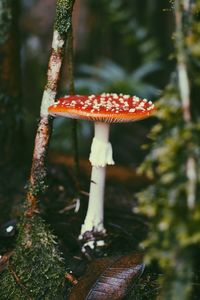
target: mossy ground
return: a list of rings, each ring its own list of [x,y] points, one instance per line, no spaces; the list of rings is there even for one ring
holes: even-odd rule
[[[67,299],[70,289],[65,290],[65,285],[64,272],[72,270],[74,276],[78,279],[84,275],[89,262],[80,252],[80,246],[77,241],[77,239],[86,210],[87,206],[87,196],[81,197],[81,207],[78,213],[74,213],[73,209],[62,212],[64,208],[71,206],[75,188],[71,168],[67,168],[63,165],[52,165],[49,170],[49,188],[44,196],[40,207],[42,216],[46,221],[42,221],[41,217],[35,215],[33,219],[25,218],[21,221],[18,230],[16,248],[13,240],[12,245],[8,247],[1,240],[0,254],[4,253],[8,253],[14,249],[14,253],[10,260],[10,269],[7,269],[0,273],[0,300],[37,299],[42,300]],[[139,185],[142,181],[132,180],[125,185],[120,182],[120,178],[114,179],[108,176],[107,180],[106,191],[105,225],[107,229],[106,249],[95,253],[99,258],[106,253],[107,256],[120,255],[136,250],[140,242],[146,234],[148,224],[145,219],[136,215],[131,211],[131,207],[136,204],[133,196],[134,191],[138,191]],[[6,221],[9,211],[6,205],[13,207],[11,214],[12,218],[16,216],[16,210],[21,216],[21,211],[19,211],[20,201],[23,195],[23,188],[26,172],[23,177],[21,169],[17,172],[11,171],[4,174],[3,179],[10,177],[10,181],[4,180],[0,177],[0,188],[4,187],[4,193],[0,190],[0,215],[2,223]],[[160,291],[159,282],[160,274],[153,264],[151,269],[147,268],[141,278],[133,286],[130,294],[126,300],[153,300],[157,298]],[[45,223],[50,225],[57,236],[61,245],[65,264],[61,257],[56,240]],[[82,172],[81,176],[83,189],[87,192],[89,179],[89,173]],[[199,282],[200,274],[194,281],[197,291],[193,299],[198,300],[200,287]],[[15,275],[19,281],[17,284]]]
[[[64,261],[61,257],[55,237],[44,223],[42,219],[37,215],[36,215],[31,218],[24,217],[19,226],[19,232],[15,249],[13,255],[10,259],[8,267],[0,274],[0,300],[8,300],[10,299],[15,300],[39,299],[58,300],[65,299],[66,295],[64,274],[65,272],[65,266]]]

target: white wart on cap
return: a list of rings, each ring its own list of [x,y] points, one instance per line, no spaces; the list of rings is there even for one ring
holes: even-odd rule
[[[155,107],[153,103],[144,99],[140,99],[139,97],[127,95],[111,93],[104,93],[100,95],[89,95],[91,96],[82,95],[66,96],[61,98],[56,102],[50,106],[48,110],[51,115],[58,116],[62,116],[77,119],[82,119],[101,122],[112,123],[131,122],[147,118],[155,111]]]

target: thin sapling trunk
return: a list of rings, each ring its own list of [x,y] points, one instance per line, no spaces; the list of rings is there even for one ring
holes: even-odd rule
[[[80,184],[80,177],[79,179],[80,173],[79,158],[78,139],[78,122],[76,119],[72,119],[74,120],[71,120],[72,130],[72,142],[74,157],[74,163],[75,175],[76,187],[77,199],[79,202]],[[69,85],[69,94],[71,95],[75,95],[74,75],[74,64],[73,60],[74,56],[73,37],[73,28],[71,27],[68,40],[68,65]]]
[[[182,104],[183,117],[185,124],[190,124],[192,120],[191,109],[191,101],[190,97],[191,97],[189,77],[188,73],[187,58],[184,39],[184,32],[183,21],[184,15],[187,16],[190,14],[191,5],[191,1],[187,0],[182,1],[180,0],[175,0],[175,9],[176,31],[176,36],[177,58],[178,79],[180,95]],[[190,209],[194,208],[196,197],[197,175],[197,171],[195,158],[189,155],[186,164],[186,175],[188,179],[187,192],[187,202]]]
[[[70,32],[71,24],[71,18],[74,0],[58,0],[57,3],[55,24],[54,28],[52,46],[51,53],[48,66],[47,78],[47,82],[44,91],[41,106],[40,115],[40,119],[36,135],[35,142],[31,172],[28,190],[27,195],[27,199],[29,208],[27,213],[31,216],[37,209],[38,196],[45,190],[46,166],[45,168],[48,148],[50,138],[52,129],[52,119],[48,113],[48,108],[55,100],[57,93],[61,69],[64,57],[64,52],[67,38]]]

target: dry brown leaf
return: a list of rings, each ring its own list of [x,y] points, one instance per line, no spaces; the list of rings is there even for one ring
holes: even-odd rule
[[[133,282],[137,280],[141,275],[145,266],[141,263],[142,259],[142,255],[138,253],[133,253],[126,256],[118,257],[104,258],[95,260],[89,267],[85,275],[79,282],[71,291],[69,296],[69,300],[118,300],[123,299],[126,295]]]

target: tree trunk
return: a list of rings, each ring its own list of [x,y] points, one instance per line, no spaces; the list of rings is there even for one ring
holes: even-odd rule
[[[7,162],[11,162],[15,159],[16,161],[20,157],[19,153],[22,142],[21,140],[22,136],[22,112],[20,78],[20,54],[19,39],[18,24],[19,4],[19,0],[0,0],[0,164]]]
[[[191,106],[191,95],[189,78],[187,60],[187,55],[185,47],[185,40],[187,33],[184,32],[184,17],[186,15],[188,19],[191,12],[191,0],[176,0],[174,4],[175,10],[176,31],[175,40],[177,52],[177,65],[178,77],[179,89],[182,106],[183,117],[185,124],[189,126],[192,121]],[[196,162],[194,157],[189,155],[187,159],[186,166],[186,175],[188,179],[187,190],[187,199],[188,207],[192,209],[194,208],[196,199],[197,181],[197,169]]]

